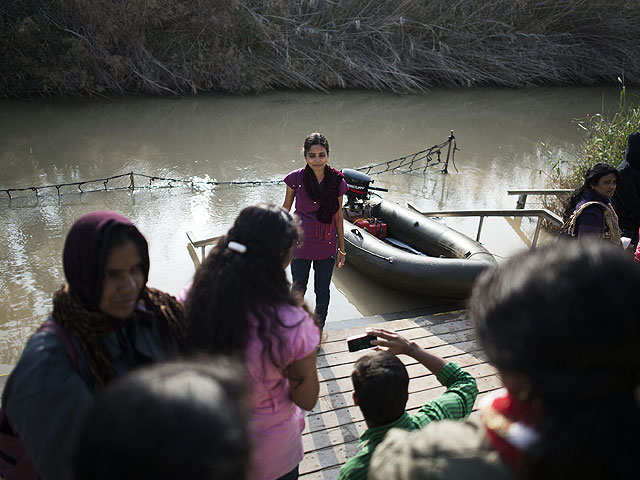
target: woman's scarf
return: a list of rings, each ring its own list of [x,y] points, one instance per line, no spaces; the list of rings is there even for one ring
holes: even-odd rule
[[[183,306],[173,297],[163,292],[148,287],[144,288],[138,307],[131,317],[125,322],[113,318],[99,311],[89,310],[73,297],[65,286],[53,295],[53,320],[75,336],[80,344],[88,368],[90,388],[96,391],[105,386],[117,374],[108,355],[104,337],[114,333],[118,345],[124,354],[124,358],[128,368],[133,368],[152,361],[136,350],[129,336],[123,332],[136,322],[150,327],[155,323],[164,351],[179,350],[183,342]]]
[[[536,428],[540,413],[530,402],[519,399],[505,389],[500,389],[484,399],[481,405],[482,420],[485,427],[488,441],[506,463],[516,471],[522,471],[525,452],[540,438]]]
[[[618,221],[618,217],[613,207],[610,202],[603,202],[594,200],[586,202],[579,207],[575,209],[573,213],[563,227],[563,231],[575,237],[575,228],[577,223],[578,217],[582,214],[584,210],[593,206],[598,206],[602,211],[604,218],[604,223],[601,229],[600,237],[611,242],[617,246],[622,246],[621,238],[622,234],[619,228]]]
[[[303,175],[303,182],[306,191],[313,201],[319,204],[319,209],[317,213],[317,218],[319,222],[326,224],[331,224],[333,220],[333,215],[337,212],[340,207],[338,200],[341,185],[344,175],[340,172],[332,168],[328,165],[325,165],[324,170],[323,188],[321,188],[312,169],[307,165],[304,170]]]

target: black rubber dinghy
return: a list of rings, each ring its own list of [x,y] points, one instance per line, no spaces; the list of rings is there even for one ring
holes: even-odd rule
[[[461,299],[469,297],[475,278],[483,271],[496,263],[494,257],[478,242],[434,220],[428,218],[390,201],[384,200],[372,206],[372,216],[387,223],[388,239],[382,240],[345,219],[344,224],[345,247],[348,255],[347,259],[348,263],[365,275],[378,282],[390,287],[431,297],[443,297]],[[396,246],[403,244],[409,245],[403,248]],[[411,253],[417,251],[422,253]]]

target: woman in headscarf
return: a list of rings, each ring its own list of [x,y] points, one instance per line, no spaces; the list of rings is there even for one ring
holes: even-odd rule
[[[295,199],[295,214],[300,220],[303,232],[303,239],[295,245],[291,262],[291,271],[294,289],[305,295],[311,264],[314,268],[314,289],[316,296],[315,311],[320,327],[324,327],[328,310],[330,294],[330,284],[334,266],[341,268],[346,260],[343,229],[342,199],[348,188],[342,173],[329,166],[329,142],[322,133],[311,133],[305,139],[302,152],[306,162],[306,167],[291,172],[285,177],[286,195],[283,206],[289,212]]]
[[[181,352],[183,306],[169,295],[146,286],[149,269],[148,245],[144,237],[129,219],[115,212],[98,211],[84,215],[73,224],[66,237],[63,255],[63,261],[66,284],[53,294],[53,310],[47,321],[48,326],[39,330],[28,341],[6,384],[2,398],[3,408],[13,429],[24,445],[39,477],[45,480],[69,478],[68,456],[75,424],[93,401],[93,396],[114,378],[137,367],[164,360]]]

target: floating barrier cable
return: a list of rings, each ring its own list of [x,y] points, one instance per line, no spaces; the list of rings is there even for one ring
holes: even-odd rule
[[[369,174],[379,174],[391,171],[413,171],[416,164],[424,162],[422,171],[425,172],[428,167],[432,167],[438,165],[443,165],[441,173],[448,173],[448,166],[450,158],[457,173],[457,168],[455,165],[455,151],[458,150],[452,130],[449,137],[445,142],[433,146],[427,149],[395,159],[354,169]],[[448,145],[447,155],[444,161],[441,158],[441,151]]]
[[[5,192],[11,201],[13,192],[34,191],[36,198],[42,190],[55,188],[58,196],[62,194],[60,190],[63,187],[77,187],[79,193],[85,193],[102,191],[154,189],[171,188],[180,186],[187,187],[252,186],[283,184],[283,180],[263,180],[233,181],[202,180],[194,178],[184,179],[153,176],[132,172],[93,180],[45,185],[37,187],[12,188],[0,189],[0,192]],[[454,154],[457,149],[452,130],[449,138],[444,142],[421,151],[399,158],[358,168],[356,170],[375,175],[387,172],[398,172],[403,173],[410,172],[421,166],[423,173],[430,167],[442,165],[441,173],[447,173],[450,158],[455,168]],[[110,181],[127,178],[128,176],[129,185],[117,185],[113,183],[109,185]],[[445,160],[441,160],[441,153],[445,146],[449,146]],[[136,182],[136,177],[148,180],[146,185],[141,181]],[[90,186],[101,183],[103,187],[95,188]]]
[[[11,200],[12,198],[12,192],[33,191],[38,198],[39,191],[52,188],[56,189],[59,198],[62,194],[60,190],[63,187],[76,186],[78,189],[78,193],[87,193],[101,191],[130,190],[173,188],[180,186],[187,186],[191,187],[202,186],[216,187],[217,186],[252,186],[284,183],[280,180],[231,181],[204,180],[188,179],[180,179],[146,175],[141,173],[129,172],[129,173],[117,175],[99,179],[57,184],[45,185],[37,187],[32,187],[0,189],[1,192],[5,192]],[[129,185],[125,186],[109,186],[108,181],[113,180],[129,177]],[[99,188],[83,189],[84,185],[98,184],[102,183],[103,187]],[[140,177],[148,180],[148,185],[142,185],[142,181],[136,184],[135,177]],[[154,184],[154,182],[164,182],[164,184]]]

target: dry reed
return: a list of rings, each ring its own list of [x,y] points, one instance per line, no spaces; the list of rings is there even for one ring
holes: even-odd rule
[[[357,88],[399,92],[425,91],[435,86],[465,87],[484,85],[515,87],[550,84],[590,84],[615,81],[622,74],[629,86],[640,82],[640,3],[635,0],[424,0],[296,0],[129,0],[121,3],[108,0],[5,0],[0,7],[0,96],[13,97],[40,95],[65,96],[95,96],[127,94],[187,95],[209,90],[241,94],[277,89],[314,89]]]

